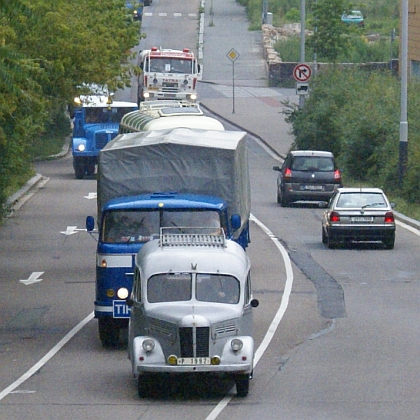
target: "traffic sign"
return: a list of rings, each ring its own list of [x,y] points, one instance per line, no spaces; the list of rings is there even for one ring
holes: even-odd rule
[[[239,57],[239,53],[233,48],[225,55],[233,62]]]
[[[301,82],[305,82],[309,80],[311,76],[311,69],[308,65],[304,64],[299,64],[294,68],[293,73],[293,75],[296,81]]]

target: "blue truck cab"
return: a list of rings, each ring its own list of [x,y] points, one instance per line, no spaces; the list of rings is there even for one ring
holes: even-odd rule
[[[90,176],[94,174],[100,150],[108,143],[117,136],[119,129],[119,124],[123,115],[138,109],[136,102],[113,101],[112,95],[100,94],[93,95],[81,95],[75,99],[72,145],[73,165],[76,179],[83,179],[85,175]]]

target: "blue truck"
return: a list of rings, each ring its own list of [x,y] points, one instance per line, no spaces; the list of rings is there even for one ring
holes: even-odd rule
[[[125,301],[131,292],[136,256],[143,244],[158,237],[161,228],[172,227],[181,233],[187,230],[206,227],[216,232],[222,229],[227,238],[236,241],[245,249],[249,244],[250,188],[245,133],[240,131],[219,131],[184,128],[175,128],[164,130],[123,134],[119,135],[102,150],[99,157],[97,195],[98,217],[97,221],[98,235],[96,266],[96,287],[95,316],[98,320],[99,336],[104,347],[114,346],[120,342],[120,330],[128,326],[130,310]],[[95,221],[92,216],[88,216],[86,222],[88,233],[95,230]]]
[[[126,6],[130,13],[133,20],[134,21],[141,21],[143,16],[143,7],[146,5],[150,5],[150,3],[148,0],[142,1],[134,1],[136,0],[131,1],[127,0],[126,2]]]
[[[123,115],[139,108],[135,102],[113,101],[113,95],[109,94],[104,91],[88,95],[82,95],[75,98],[74,105],[73,133],[72,142],[73,167],[76,179],[82,179],[86,176],[91,176],[94,174],[100,150],[108,143],[117,136],[119,129],[119,124]]]

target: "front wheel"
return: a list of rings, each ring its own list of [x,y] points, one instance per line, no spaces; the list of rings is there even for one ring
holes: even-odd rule
[[[243,375],[238,375],[235,379],[236,386],[237,396],[242,398],[247,396],[249,391],[250,380],[250,376],[249,374],[245,374]]]
[[[114,319],[110,317],[98,317],[98,322],[99,336],[101,341],[104,348],[116,347],[119,343],[120,327]]]

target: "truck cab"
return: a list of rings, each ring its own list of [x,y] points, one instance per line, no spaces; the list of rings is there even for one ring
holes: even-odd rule
[[[137,383],[139,396],[143,396],[158,386],[160,378],[167,384],[179,375],[214,376],[228,378],[235,382],[238,397],[247,396],[253,371],[254,353],[253,326],[253,308],[258,306],[258,301],[252,297],[250,267],[250,261],[243,248],[233,241],[227,240],[222,231],[215,232],[206,227],[200,231],[184,228],[182,233],[176,228],[161,228],[159,236],[142,247],[136,258],[133,287],[127,302],[131,309],[129,328],[128,356],[131,362],[133,375]]]
[[[139,102],[154,100],[186,100],[194,102],[197,98],[197,82],[201,78],[200,67],[196,58],[193,53],[187,47],[181,50],[165,49],[153,47],[149,50],[144,50],[139,53],[138,64],[141,71],[138,80],[138,98]]]
[[[98,319],[99,337],[104,347],[113,347],[119,344],[121,330],[127,327],[130,313],[124,299],[131,292],[135,265],[135,257],[139,250],[148,242],[159,236],[161,227],[171,227],[181,232],[187,229],[196,228],[200,230],[204,227],[211,229],[216,232],[222,230],[228,238],[233,238],[234,234],[240,226],[241,220],[239,215],[232,215],[231,220],[228,219],[226,202],[216,197],[171,193],[149,194],[113,199],[104,206],[99,224],[99,235],[97,249],[95,315]],[[88,217],[87,230],[92,232],[94,225],[93,217]],[[247,236],[243,241],[248,242]],[[247,228],[244,235],[248,235]]]
[[[99,151],[118,135],[119,127],[122,116],[139,108],[135,102],[113,101],[112,95],[105,94],[83,95],[75,98],[72,145],[73,165],[76,179],[83,179],[85,175],[92,176],[95,172],[95,168],[98,161]]]

